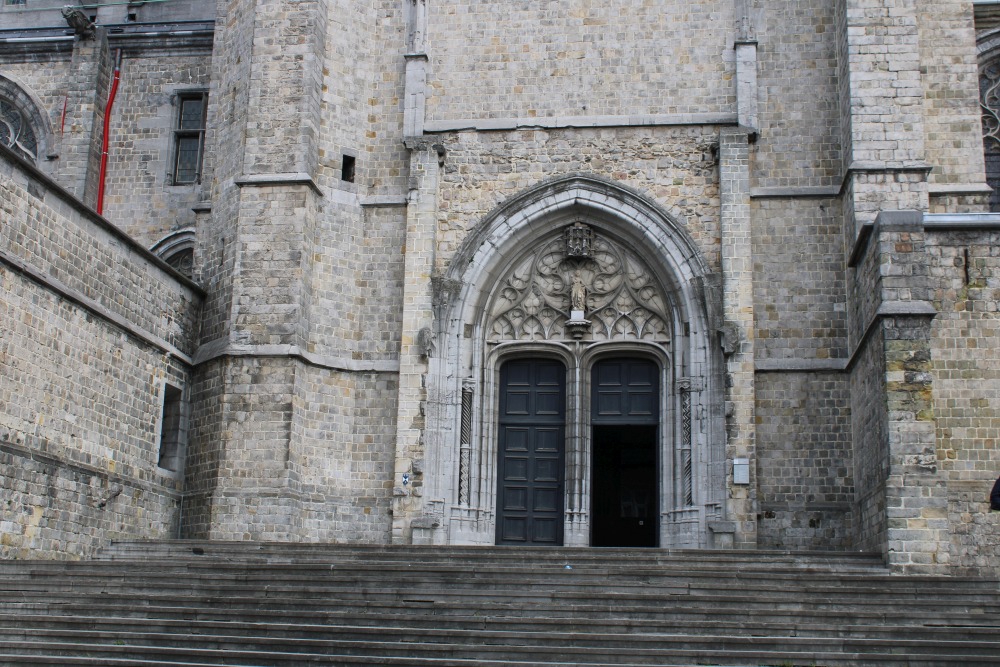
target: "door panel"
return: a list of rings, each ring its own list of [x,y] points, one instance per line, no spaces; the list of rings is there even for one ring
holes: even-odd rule
[[[613,359],[600,362],[594,367],[592,392],[593,396],[592,419],[594,423],[614,423],[645,424],[658,422],[659,386],[657,365],[651,361],[640,359]]]
[[[563,520],[565,420],[565,367],[560,363],[547,360],[517,360],[505,363],[500,372],[500,406],[498,456],[498,510],[496,539],[498,544],[562,545]]]

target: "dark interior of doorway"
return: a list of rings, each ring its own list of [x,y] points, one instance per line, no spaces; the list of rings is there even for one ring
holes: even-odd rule
[[[594,425],[592,435],[593,467],[592,526],[591,545],[599,547],[657,547],[659,505],[658,504],[656,444],[657,425],[610,425],[602,426]]]

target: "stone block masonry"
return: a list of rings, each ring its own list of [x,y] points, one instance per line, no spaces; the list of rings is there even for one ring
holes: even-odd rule
[[[987,496],[1000,471],[1000,349],[995,341],[1000,340],[1000,233],[995,229],[981,228],[964,231],[954,230],[928,231],[926,245],[933,302],[939,312],[932,323],[931,369],[934,379],[933,411],[935,420],[935,449],[937,465],[947,483],[947,506],[936,506],[932,515],[921,517],[929,525],[950,526],[949,556],[952,567],[968,571],[1000,568],[994,557],[1000,547],[1000,513],[988,511]]]
[[[166,383],[187,392],[201,292],[104,221],[80,206],[73,197],[4,148],[0,148],[0,305],[0,461],[4,516],[0,556],[80,558],[111,537],[171,537],[178,529],[181,484],[177,472],[160,467],[161,416]]]
[[[846,375],[840,372],[783,372],[758,373],[756,383],[756,431],[757,473],[760,501],[758,526],[760,547],[787,549],[850,549],[854,542],[853,514],[855,497],[853,451],[850,433],[850,388]]]
[[[510,3],[428,3],[428,50],[432,80],[427,103],[427,121],[454,121],[488,118],[541,118],[567,116],[631,116],[639,114],[687,114],[736,111],[735,88],[729,84],[736,71],[731,39],[735,28],[734,3],[730,0],[714,0],[699,5],[625,0],[613,3],[572,2],[562,6],[544,2]]]

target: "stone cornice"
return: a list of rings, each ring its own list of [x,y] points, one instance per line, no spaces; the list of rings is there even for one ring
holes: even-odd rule
[[[235,185],[242,187],[303,186],[307,186],[320,196],[324,194],[313,178],[309,174],[302,172],[289,173],[253,174],[243,176],[234,180]]]

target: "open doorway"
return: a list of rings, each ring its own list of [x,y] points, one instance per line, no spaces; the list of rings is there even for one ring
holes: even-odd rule
[[[592,435],[593,459],[592,545],[599,546],[657,547],[658,502],[656,442],[657,427],[653,425],[633,426],[594,426]]]
[[[591,438],[592,463],[591,542],[592,546],[658,547],[659,505],[658,451],[659,421],[659,368],[652,360],[627,358],[603,360],[594,365],[592,387]]]

